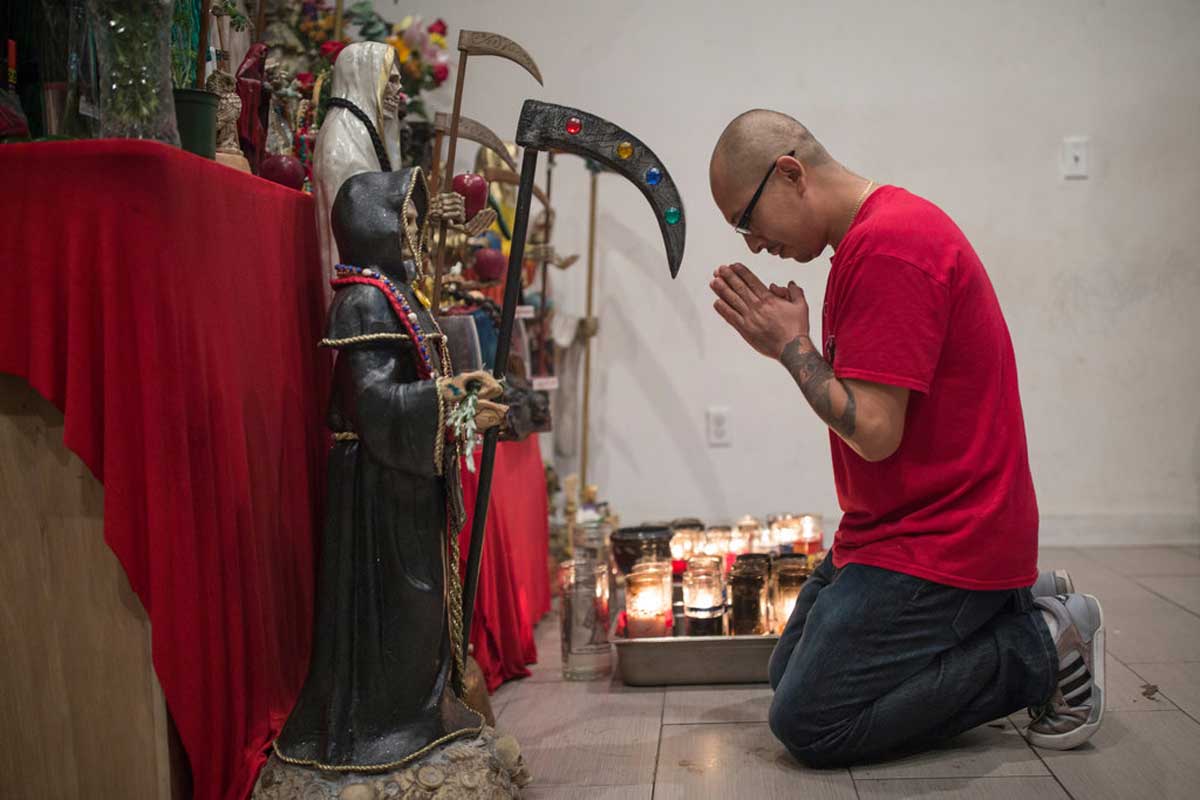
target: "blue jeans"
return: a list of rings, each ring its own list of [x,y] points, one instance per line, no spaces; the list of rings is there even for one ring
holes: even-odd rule
[[[1053,691],[1058,661],[1055,646],[1040,612],[1034,610],[1029,590],[967,591],[880,568],[854,564],[836,570],[830,554],[807,581],[770,661],[769,674],[774,694],[769,717],[771,730],[797,759],[811,766],[841,766],[924,748],[986,722],[1048,700]]]

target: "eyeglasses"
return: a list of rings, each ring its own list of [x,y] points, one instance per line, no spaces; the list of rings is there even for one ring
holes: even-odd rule
[[[774,171],[778,158],[772,162],[772,163],[766,174],[762,180],[735,226],[735,230],[738,234],[745,235],[752,235],[749,225],[750,218],[753,211],[762,194],[767,183]],[[784,155],[794,157],[796,151],[792,150]]]

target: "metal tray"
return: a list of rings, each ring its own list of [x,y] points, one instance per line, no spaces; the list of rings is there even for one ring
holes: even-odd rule
[[[642,638],[636,639],[614,638],[618,659],[619,674],[624,683],[635,686],[736,683],[764,683],[768,681],[768,662],[779,637],[775,635],[755,636],[726,636]]]

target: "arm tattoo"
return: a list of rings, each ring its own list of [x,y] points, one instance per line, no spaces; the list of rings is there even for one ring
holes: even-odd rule
[[[780,361],[788,371],[818,416],[837,433],[846,438],[852,437],[856,429],[856,401],[851,388],[837,379],[832,368],[816,350],[807,336],[799,336],[786,345],[780,357]],[[847,396],[845,407],[841,415],[834,416],[829,386],[835,381],[840,383]]]

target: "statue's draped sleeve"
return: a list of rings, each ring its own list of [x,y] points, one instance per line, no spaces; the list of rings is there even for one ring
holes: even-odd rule
[[[438,445],[445,428],[445,408],[434,380],[419,380],[416,369],[419,353],[400,327],[384,293],[372,286],[358,285],[340,289],[331,308],[328,334],[322,344],[339,350],[329,422],[333,432],[355,433],[372,456],[388,468],[428,477],[442,474],[442,449]]]

